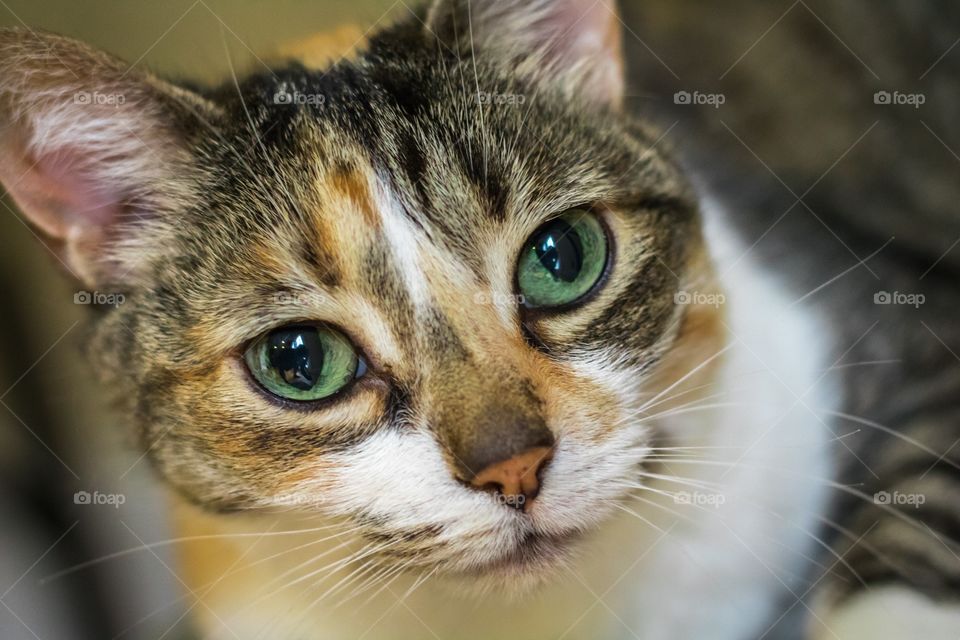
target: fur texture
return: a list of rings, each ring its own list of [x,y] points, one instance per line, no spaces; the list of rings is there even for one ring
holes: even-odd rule
[[[844,400],[822,383],[845,333],[829,334],[829,317],[791,299],[786,281],[770,277],[731,233],[730,186],[705,180],[699,195],[660,132],[626,113],[619,21],[612,2],[438,1],[372,36],[363,49],[328,66],[322,54],[200,94],[181,89],[64,38],[15,30],[0,32],[0,177],[21,208],[63,251],[64,265],[91,287],[123,296],[124,303],[99,315],[89,336],[96,368],[128,414],[145,453],[171,488],[184,535],[183,565],[206,602],[200,625],[213,637],[356,638],[377,628],[338,615],[332,594],[372,592],[373,607],[386,622],[372,634],[393,639],[423,637],[423,624],[446,638],[561,638],[582,622],[567,615],[586,589],[610,611],[584,614],[587,637],[619,637],[625,627],[647,638],[822,635],[853,623],[840,605],[878,575],[952,598],[955,570],[934,571],[927,560],[917,574],[944,583],[936,590],[907,570],[871,565],[878,556],[821,536],[832,488],[849,493],[847,464],[827,452]],[[338,327],[366,358],[369,371],[332,398],[311,403],[285,401],[261,389],[243,364],[245,346],[275,327],[314,320]],[[517,256],[536,228],[570,208],[590,208],[608,233],[612,251],[601,285],[575,307],[554,313],[517,304]],[[463,482],[489,462],[491,447],[520,450],[555,442],[534,506],[520,513]],[[889,548],[906,539],[895,516],[867,528],[876,508],[844,522]],[[430,619],[400,620],[393,612],[401,596]],[[817,611],[798,592],[821,581]],[[780,624],[793,605],[799,601],[799,624]],[[703,156],[684,148],[683,163],[696,166]]]

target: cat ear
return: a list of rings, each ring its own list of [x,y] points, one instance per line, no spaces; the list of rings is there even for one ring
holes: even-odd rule
[[[621,105],[624,89],[621,28],[615,0],[435,0],[426,20],[428,30],[464,59],[472,55],[496,55],[520,75],[558,84],[566,94],[584,99],[589,103],[617,108]]]
[[[111,280],[117,270],[113,248],[135,245],[137,231],[163,211],[172,211],[190,197],[188,176],[193,166],[182,132],[188,119],[211,107],[195,95],[165,83],[85,45],[63,37],[17,29],[0,29],[0,181],[30,222],[42,232],[48,245],[59,254],[64,265],[82,282],[91,286]]]

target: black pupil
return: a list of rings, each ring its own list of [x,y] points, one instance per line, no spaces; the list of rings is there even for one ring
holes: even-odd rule
[[[573,282],[581,271],[583,263],[583,253],[581,239],[572,226],[562,219],[557,219],[545,225],[535,239],[534,246],[537,256],[541,263],[556,279],[568,282]]]
[[[312,389],[319,379],[322,371],[324,356],[321,340],[316,330],[311,328],[300,328],[296,329],[283,329],[270,334],[267,341],[267,352],[269,363],[288,385],[304,391]]]

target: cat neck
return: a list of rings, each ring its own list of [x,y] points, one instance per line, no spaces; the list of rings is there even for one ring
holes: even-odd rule
[[[645,560],[645,576],[670,576],[669,582],[641,579],[634,586],[643,612],[656,611],[656,616],[637,615],[626,622],[643,638],[698,637],[755,637],[770,624],[777,599],[800,589],[818,545],[831,472],[828,443],[835,438],[824,415],[836,402],[838,394],[831,390],[826,357],[830,338],[815,310],[795,303],[787,288],[754,262],[749,247],[734,236],[723,210],[707,199],[704,207],[705,231],[711,258],[711,288],[700,292],[700,300],[714,303],[723,312],[714,315],[724,337],[719,350],[701,355],[711,359],[712,378],[695,392],[677,399],[680,408],[656,420],[655,429],[664,444],[664,458],[642,499],[656,504],[652,523],[670,533]]]

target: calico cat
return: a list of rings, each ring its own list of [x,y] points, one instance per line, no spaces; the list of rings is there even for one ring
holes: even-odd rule
[[[662,3],[631,3],[624,26],[611,0],[438,0],[373,33],[347,57],[330,64],[321,52],[207,92],[174,85],[66,38],[18,29],[0,31],[0,180],[76,281],[117,303],[101,306],[89,333],[89,352],[171,494],[182,576],[200,638],[849,638],[954,637],[960,621],[956,425],[958,389],[955,258],[939,259],[928,232],[915,225],[907,242],[867,256],[860,246],[886,234],[891,214],[869,216],[877,194],[850,194],[871,183],[947,237],[960,217],[926,203],[905,178],[886,177],[879,159],[833,181],[816,220],[781,220],[771,173],[812,182],[831,165],[797,149],[750,167],[736,131],[776,132],[777,92],[758,90],[783,60],[746,61],[734,74],[740,92],[764,97],[724,112],[735,152],[716,144],[717,120],[698,112],[686,139],[670,134],[672,113],[692,113],[681,93],[672,107],[647,107],[626,89],[674,90],[659,57],[631,51],[642,41],[630,25],[668,29],[680,16]],[[923,309],[872,304],[886,285],[926,297]],[[856,259],[822,238],[841,224]],[[692,20],[677,49],[711,31]],[[676,51],[687,78],[696,75],[696,56]],[[809,31],[786,29],[784,42],[803,42]],[[855,270],[842,293],[829,285]],[[882,375],[858,374],[885,362]]]

